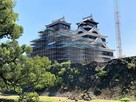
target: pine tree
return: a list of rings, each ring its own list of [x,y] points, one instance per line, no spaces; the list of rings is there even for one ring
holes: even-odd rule
[[[23,32],[23,28],[16,23],[17,17],[18,19],[18,14],[13,11],[14,6],[14,1],[12,0],[0,0],[0,91],[5,90],[11,91],[9,90],[11,90],[16,92],[21,95],[25,92],[29,91],[34,91],[35,88],[41,88],[48,87],[54,84],[55,79],[55,75],[54,75],[47,71],[50,68],[51,64],[50,60],[46,57],[44,57],[42,58],[37,56],[33,58],[30,58],[24,55],[25,52],[28,56],[32,50],[32,48],[28,46],[25,45],[19,46],[17,39],[21,36]],[[2,42],[3,37],[4,38],[8,41],[6,43]]]

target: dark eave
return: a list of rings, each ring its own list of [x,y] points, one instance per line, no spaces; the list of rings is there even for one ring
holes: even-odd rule
[[[86,23],[85,22],[86,21],[80,21],[82,22],[75,23],[78,25]],[[87,21],[91,21],[90,22],[95,24],[99,24],[99,23],[94,21],[86,20]]]
[[[88,19],[82,22],[87,22],[88,21],[96,24],[100,24],[99,23],[94,21],[95,20],[90,20]]]

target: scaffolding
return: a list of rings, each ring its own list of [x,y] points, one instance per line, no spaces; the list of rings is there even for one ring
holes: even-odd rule
[[[31,54],[32,57],[37,55],[42,56],[47,56],[50,60],[55,61],[62,62],[67,61],[71,61],[71,63],[80,63],[84,64],[85,63],[89,63],[94,61],[101,62],[106,62],[113,58],[113,50],[109,49],[106,45],[106,36],[100,35],[98,31],[97,26],[98,23],[93,20],[92,16],[89,16],[82,20],[81,22],[77,23],[78,28],[75,31],[71,30],[71,28],[70,23],[67,23],[64,18],[61,18],[52,22],[51,24],[47,25],[45,30],[39,32],[40,37],[39,38],[32,41],[31,40],[32,43],[33,51]]]

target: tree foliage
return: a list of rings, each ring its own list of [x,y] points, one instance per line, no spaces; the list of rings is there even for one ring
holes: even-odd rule
[[[26,93],[26,92],[17,100],[20,102],[39,102],[39,96],[36,92],[32,92]]]
[[[25,92],[32,91],[37,88],[47,88],[54,85],[54,81],[56,80],[55,75],[51,74],[48,70],[50,69],[51,65],[51,61],[46,57],[38,57],[38,56],[31,58],[30,58],[25,55],[29,55],[32,50],[32,48],[28,46],[25,45],[19,46],[17,39],[18,38],[22,35],[23,31],[23,28],[16,23],[17,17],[18,19],[18,14],[13,11],[14,4],[13,0],[0,0],[0,42],[1,40],[0,47],[0,90],[8,90],[8,91],[12,90],[16,92],[21,95],[22,94]],[[6,43],[2,42],[3,37],[4,39],[5,37],[7,41]]]
[[[63,85],[61,86],[67,88],[74,87],[75,82],[74,82],[76,78],[77,75],[79,74],[78,69],[74,68],[71,67],[71,63],[69,60],[68,62],[64,62],[60,63],[56,62],[52,65],[52,67],[50,71],[54,74],[55,74],[55,75],[57,79],[56,80],[56,86],[59,85]]]
[[[4,38],[5,37],[13,39],[15,39],[19,38],[23,31],[23,30],[22,26],[20,26],[17,24],[16,23],[17,17],[18,19],[18,14],[13,11],[14,4],[13,0],[0,0],[0,38]]]

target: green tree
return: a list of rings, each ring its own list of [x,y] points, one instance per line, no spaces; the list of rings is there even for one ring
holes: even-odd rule
[[[0,42],[0,71],[1,85],[5,86],[4,84],[5,82],[6,86],[12,84],[13,82],[10,77],[13,76],[9,73],[16,70],[14,67],[17,61],[18,60],[22,57],[23,58],[22,54],[28,50],[30,51],[32,49],[26,46],[27,45],[22,45],[22,47],[19,47],[18,43],[17,43],[16,39],[20,37],[23,32],[23,27],[16,24],[16,19],[18,18],[18,14],[13,11],[14,4],[13,0],[0,0]],[[4,38],[9,41],[5,42],[7,43],[2,43],[2,39]],[[8,67],[11,66],[12,66],[12,68]]]
[[[60,84],[64,89],[68,89],[75,88],[74,85],[75,87],[75,80],[76,80],[79,73],[78,69],[74,68],[71,68],[71,63],[69,60],[68,62],[64,62],[60,63],[56,62],[52,65],[51,71],[54,75],[55,73],[56,79],[56,84],[54,84],[59,86]]]
[[[0,42],[1,40],[0,47],[0,90],[2,91],[8,90],[8,91],[12,90],[16,92],[21,96],[24,92],[33,91],[34,91],[35,88],[47,88],[54,85],[54,81],[56,80],[55,75],[54,75],[47,71],[50,69],[51,65],[51,61],[46,57],[42,57],[42,58],[37,56],[32,58],[30,58],[24,55],[24,54],[29,55],[32,50],[32,48],[28,46],[25,45],[19,46],[17,39],[21,36],[23,32],[23,28],[16,23],[16,19],[18,18],[18,14],[13,11],[14,4],[13,0],[0,0]],[[2,42],[3,37],[4,38],[8,41],[6,43]]]
[[[23,29],[21,25],[20,27],[16,22],[17,17],[18,19],[18,14],[13,11],[14,4],[13,0],[0,0],[0,38],[4,38],[6,37],[11,39],[15,39],[19,38],[22,33],[23,33]]]

